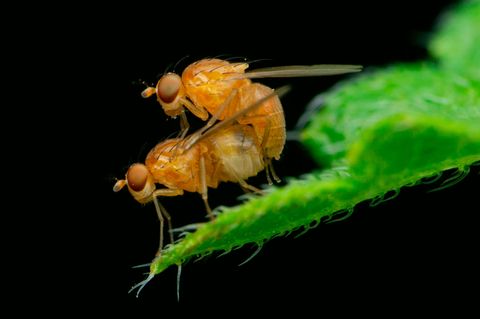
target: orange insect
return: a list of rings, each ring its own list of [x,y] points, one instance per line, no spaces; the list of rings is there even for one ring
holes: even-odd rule
[[[189,125],[184,112],[184,108],[203,120],[208,120],[209,114],[221,120],[228,118],[239,111],[247,108],[260,99],[271,94],[272,89],[259,83],[254,83],[249,79],[258,78],[301,77],[331,75],[361,71],[361,66],[353,65],[323,65],[301,66],[286,66],[258,69],[246,72],[249,64],[245,62],[233,63],[218,59],[203,59],[188,66],[183,72],[181,77],[174,73],[168,73],[162,76],[155,87],[148,87],[142,92],[142,96],[146,98],[155,95],[167,115],[172,117],[181,116],[181,138],[186,135]],[[278,160],[285,144],[286,135],[284,114],[281,103],[278,97],[273,97],[245,116],[238,119],[238,123],[252,126],[259,142],[264,146],[264,157],[268,181],[271,185],[270,173],[276,181],[279,181],[270,162],[273,158]],[[230,104],[221,111],[220,108],[226,100],[230,100]]]
[[[127,185],[130,194],[140,203],[154,202],[160,222],[160,243],[157,255],[161,253],[163,246],[163,226],[165,217],[171,230],[170,216],[156,198],[162,196],[176,196],[181,195],[186,191],[199,193],[204,201],[209,217],[214,218],[208,203],[208,187],[217,188],[220,182],[237,182],[244,188],[256,192],[261,191],[247,183],[246,179],[257,174],[265,168],[265,145],[259,140],[253,126],[236,123],[248,113],[254,112],[258,108],[286,93],[288,87],[283,87],[265,96],[249,106],[226,119],[215,124],[217,117],[212,117],[203,128],[184,138],[168,139],[156,145],[146,157],[145,164],[137,163],[130,166],[126,173],[125,178],[116,182],[114,189],[115,193]],[[228,107],[233,99],[229,98],[219,107],[220,111]],[[167,187],[157,189],[156,184],[161,184]],[[173,243],[173,237],[170,231],[170,239]]]

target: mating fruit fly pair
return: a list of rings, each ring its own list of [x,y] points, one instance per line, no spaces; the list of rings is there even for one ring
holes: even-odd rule
[[[161,77],[155,88],[149,87],[142,92],[142,96],[146,98],[155,95],[167,115],[173,117],[180,117],[181,132],[177,138],[168,139],[156,145],[148,154],[144,164],[136,163],[129,167],[124,179],[117,181],[114,187],[115,193],[126,186],[134,199],[143,204],[153,201],[160,221],[160,237],[158,255],[162,252],[164,220],[167,220],[171,243],[173,238],[170,216],[157,199],[162,196],[180,196],[186,191],[199,193],[204,201],[209,218],[213,220],[214,216],[208,204],[208,187],[217,189],[219,182],[236,182],[247,191],[262,192],[245,181],[249,178],[256,175],[265,168],[268,182],[272,185],[272,178],[279,182],[272,165],[272,159],[278,160],[282,152],[286,138],[284,112],[279,98],[288,91],[288,86],[274,90],[262,84],[252,82],[251,79],[262,78],[301,77],[331,75],[361,71],[361,66],[348,65],[283,66],[246,71],[249,65],[245,62],[233,63],[218,59],[203,59],[188,66],[183,72],[181,77],[174,73],[167,73]],[[187,135],[189,127],[185,109],[204,121],[208,120],[205,126],[192,134]],[[162,184],[164,188],[157,188],[155,184]]]

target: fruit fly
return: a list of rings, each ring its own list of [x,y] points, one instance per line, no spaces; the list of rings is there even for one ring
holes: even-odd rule
[[[160,241],[157,256],[161,253],[163,246],[163,237],[164,219],[167,219],[168,225],[171,231],[170,217],[157,198],[163,196],[180,196],[186,191],[199,193],[202,197],[209,217],[214,220],[214,216],[208,204],[208,187],[217,188],[220,182],[235,182],[245,189],[257,192],[262,192],[247,183],[246,179],[256,175],[266,167],[264,162],[266,145],[259,140],[253,126],[237,123],[244,117],[272,100],[288,92],[288,87],[283,87],[275,91],[270,89],[269,94],[259,99],[247,107],[231,116],[217,123],[217,115],[212,116],[205,126],[192,134],[183,138],[179,137],[166,140],[156,145],[148,154],[144,164],[136,163],[130,166],[127,171],[124,179],[118,180],[114,186],[114,191],[117,192],[126,186],[134,199],[143,204],[153,201],[160,221]],[[219,108],[219,113],[231,106],[233,99],[230,95]],[[162,184],[166,188],[157,188],[155,184]],[[173,243],[173,237],[170,230],[170,239]]]
[[[187,109],[197,117],[205,121],[211,115],[215,115],[220,121],[230,117],[240,110],[247,108],[258,100],[270,94],[272,89],[260,83],[253,83],[251,79],[261,78],[304,77],[341,74],[361,71],[361,66],[353,65],[332,65],[288,66],[265,68],[247,71],[249,64],[245,62],[233,63],[219,59],[203,59],[188,66],[183,72],[181,76],[174,73],[168,73],[162,76],[157,83],[156,87],[148,87],[142,92],[142,96],[146,98],[155,95],[167,115],[173,117],[180,116],[181,137],[186,136],[189,126],[184,110]],[[282,152],[286,137],[285,122],[282,106],[277,96],[269,100],[245,116],[238,119],[238,123],[252,126],[259,142],[264,145],[264,158],[268,182],[272,184],[270,173],[275,180],[279,181],[271,164],[272,159],[279,159]],[[220,112],[219,109],[227,99],[231,99],[231,103]]]

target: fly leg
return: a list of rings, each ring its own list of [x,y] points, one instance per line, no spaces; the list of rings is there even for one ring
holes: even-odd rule
[[[269,181],[269,175],[271,175],[275,181],[275,182],[280,183],[281,181],[281,180],[276,173],[272,162],[272,158],[267,158],[263,161],[265,161],[267,175],[267,179],[269,183],[269,185],[273,185],[272,184],[271,178]]]
[[[265,193],[260,189],[256,188],[256,187],[249,184],[244,180],[239,177],[235,172],[234,170],[230,170],[230,172],[240,185],[240,186],[244,191],[248,192],[252,192],[263,195]]]
[[[205,160],[203,156],[201,156],[200,159],[200,176],[201,194],[203,201],[204,201],[208,216],[210,220],[214,220],[216,218],[215,217],[209,205],[208,200],[208,188],[206,178]]]
[[[190,127],[188,120],[184,111],[180,115],[180,127],[181,129],[178,138],[183,139],[186,135]]]
[[[246,190],[256,193],[264,195],[263,194],[265,193],[260,189],[256,188],[256,187],[249,184],[244,180],[240,179],[239,178],[238,182],[243,189]]]
[[[275,181],[276,182],[280,184],[281,180],[277,175],[274,169],[272,161],[272,158],[266,156],[265,155],[264,160],[266,171],[267,181],[269,185],[273,184],[271,176]],[[265,128],[264,134],[262,139],[261,148],[262,149],[264,154],[268,154],[266,146],[267,140],[268,142],[270,132],[271,122],[267,120],[267,124]]]
[[[208,112],[202,107],[194,104],[186,98],[180,98],[180,103],[186,107],[189,110],[196,116],[205,121],[208,117]]]
[[[163,248],[163,237],[164,223],[164,219],[162,209],[159,202],[155,196],[154,198],[154,202],[158,218],[159,218],[160,226],[160,230],[159,247],[157,251],[156,256],[158,256],[160,255]]]
[[[238,89],[234,88],[231,92],[227,98],[220,106],[214,115],[213,113],[211,118],[204,127],[200,130],[202,133],[207,129],[211,127],[219,118],[224,111],[232,102],[237,95],[238,93]]]
[[[185,145],[185,149],[190,149],[207,130],[214,125],[220,116],[224,111],[232,102],[233,100],[236,96],[238,92],[238,89],[233,89],[232,91],[227,98],[218,109],[216,113],[212,115],[212,116],[208,122],[200,129],[191,135]]]
[[[173,236],[171,220],[170,216],[164,207],[159,201],[157,197],[162,196],[177,196],[183,194],[183,190],[179,189],[160,189],[155,191],[152,195],[153,201],[154,202],[158,218],[159,218],[160,226],[159,248],[156,254],[157,258],[161,254],[163,247],[163,239],[164,223],[165,219],[167,220],[169,236],[170,238],[170,242],[173,243]]]

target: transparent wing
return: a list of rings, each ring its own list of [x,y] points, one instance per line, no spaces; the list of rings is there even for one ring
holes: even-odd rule
[[[241,77],[253,79],[254,78],[270,78],[307,77],[331,75],[359,72],[362,70],[362,66],[358,65],[330,65],[326,64],[324,65],[305,65],[283,66],[266,68],[256,69],[241,75]]]
[[[275,96],[277,96],[280,98],[290,91],[290,86],[286,85],[279,88],[275,90],[270,94],[260,99],[254,103],[242,110],[236,113],[227,119],[220,121],[205,132],[202,128],[188,137],[189,139],[186,143],[184,147],[188,150],[189,149],[200,141],[209,136],[233,124],[237,120],[245,115],[261,106],[264,102],[270,99]]]

